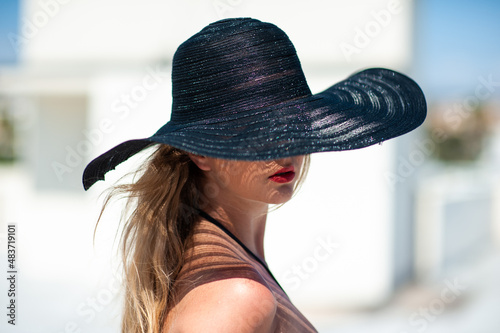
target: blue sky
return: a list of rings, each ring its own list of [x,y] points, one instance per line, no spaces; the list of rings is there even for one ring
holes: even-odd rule
[[[477,85],[479,76],[487,77],[492,74],[495,82],[500,81],[500,0],[417,0],[415,53],[416,71],[416,77],[423,87],[427,94],[436,98],[470,93]]]
[[[0,64],[10,64],[15,62],[17,57],[15,52],[10,43],[8,37],[9,33],[18,34],[19,10],[19,0],[2,0],[0,3]]]

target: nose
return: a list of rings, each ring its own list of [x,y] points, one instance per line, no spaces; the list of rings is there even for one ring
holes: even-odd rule
[[[277,163],[281,165],[286,164],[291,162],[291,157],[285,157],[287,158],[283,158],[275,160],[276,162]]]
[[[301,166],[304,158],[304,155],[298,155],[300,156],[284,157],[286,158],[277,159],[276,162],[278,164],[284,166],[292,165],[293,164],[296,166]]]
[[[292,164],[293,164],[293,162],[292,157],[287,157],[283,158],[275,160],[276,163],[282,166],[288,166]]]

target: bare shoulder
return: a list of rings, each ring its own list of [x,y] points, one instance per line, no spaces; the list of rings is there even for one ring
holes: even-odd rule
[[[241,278],[229,278],[200,285],[192,290],[176,305],[171,314],[170,323],[170,331],[186,333],[195,332],[215,332],[219,333],[230,332],[240,332],[244,333],[257,332],[268,333],[274,330],[277,302],[271,291],[264,285],[251,279]]]

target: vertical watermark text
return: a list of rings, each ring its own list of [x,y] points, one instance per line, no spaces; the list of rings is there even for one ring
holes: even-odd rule
[[[17,284],[17,258],[16,254],[17,236],[16,234],[17,228],[16,224],[9,224],[7,227],[7,274],[8,287],[7,294],[8,298],[7,311],[7,322],[12,325],[16,325],[17,311],[17,295],[18,291]]]

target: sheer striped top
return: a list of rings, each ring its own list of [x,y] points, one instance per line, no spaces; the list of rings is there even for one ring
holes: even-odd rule
[[[249,250],[233,235],[220,224],[210,220],[210,216],[205,216],[196,227],[191,244],[187,251],[185,263],[174,284],[174,292],[175,298],[178,302],[189,292],[200,285],[224,279],[235,278],[251,279],[267,287],[273,294],[277,304],[275,321],[276,325],[275,333],[317,332],[312,325],[291,302],[289,298],[274,278],[265,264]]]

